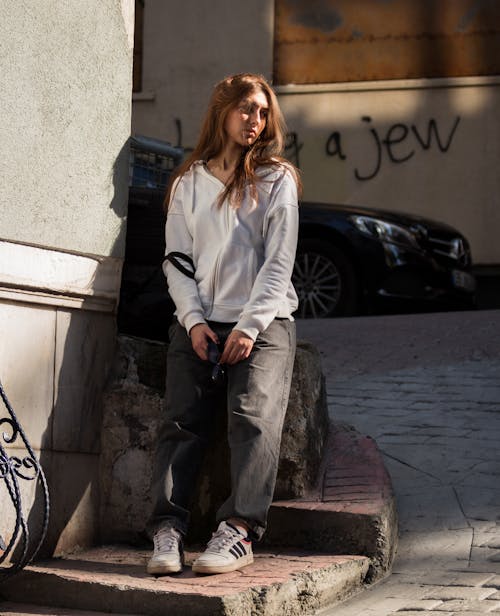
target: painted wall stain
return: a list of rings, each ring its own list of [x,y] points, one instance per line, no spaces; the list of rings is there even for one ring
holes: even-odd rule
[[[274,82],[278,84],[303,84],[401,79],[496,75],[500,72],[500,0],[399,0],[392,2],[385,0],[275,0]]]
[[[481,0],[477,0],[473,4],[461,17],[458,23],[457,28],[457,32],[463,32],[467,30],[473,21],[477,16],[480,10],[481,5],[485,3]]]
[[[334,8],[329,0],[315,0],[305,5],[302,0],[290,0],[289,4],[294,9],[291,16],[293,23],[310,28],[321,30],[325,32],[332,32],[339,28],[343,23],[343,19],[340,13]]]

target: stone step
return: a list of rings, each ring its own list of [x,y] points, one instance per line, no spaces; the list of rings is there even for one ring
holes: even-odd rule
[[[37,605],[21,603],[5,602],[0,602],[0,616],[109,616],[109,612],[81,610],[58,607],[46,607]],[[115,616],[125,616],[124,614],[115,614]],[[136,616],[141,616],[138,613]],[[129,614],[127,616],[134,616]]]
[[[8,585],[0,591],[8,601],[26,600],[39,605],[122,614],[163,615],[207,616],[211,614],[223,616],[271,615],[285,613],[290,615],[311,614],[321,608],[343,600],[360,590],[371,562],[367,557],[332,554],[300,550],[261,550],[256,553],[254,563],[237,572],[208,576],[195,575],[188,565],[181,574],[153,578],[144,571],[149,551],[123,546],[106,546],[85,551],[70,557],[37,562],[10,580]],[[196,557],[198,553],[187,551],[187,565]]]
[[[266,542],[256,551],[255,562],[241,571],[211,576],[195,575],[187,565],[181,574],[156,578],[146,575],[145,564],[150,553],[149,549],[115,545],[96,548],[63,558],[37,562],[13,578],[0,589],[3,598],[12,601],[27,601],[40,605],[125,614],[155,615],[160,614],[255,616],[313,614],[316,610],[333,605],[362,590],[367,583],[381,578],[390,571],[397,540],[397,517],[390,480],[375,442],[347,425],[333,422],[317,488],[302,499],[274,502],[271,508]],[[186,552],[188,566],[196,556],[197,551]]]
[[[390,477],[385,467],[382,456],[374,440],[370,437],[361,434],[349,425],[338,422],[331,422],[330,435],[325,448],[320,480],[315,491],[300,499],[276,501],[271,506],[265,540],[269,545],[304,547],[340,554],[351,554],[369,556],[371,563],[366,582],[372,582],[385,576],[390,570],[397,546],[398,530],[397,510]]]

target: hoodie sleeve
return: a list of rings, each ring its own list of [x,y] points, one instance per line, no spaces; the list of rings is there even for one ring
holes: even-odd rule
[[[249,299],[243,308],[235,328],[242,331],[255,340],[258,334],[266,329],[278,313],[280,307],[286,302],[294,265],[298,235],[298,200],[296,182],[290,171],[286,170],[275,188],[275,192],[264,223],[265,260],[255,279]]]
[[[169,291],[176,307],[176,315],[180,325],[184,327],[188,333],[194,325],[205,322],[203,311],[195,280],[185,275],[169,262],[165,261],[163,267],[167,279]],[[165,226],[166,254],[173,251],[181,252],[193,258],[192,237],[187,226],[183,204],[189,191],[185,176],[174,183]]]

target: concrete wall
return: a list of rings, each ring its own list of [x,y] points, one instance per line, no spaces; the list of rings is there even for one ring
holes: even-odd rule
[[[306,199],[382,208],[419,214],[451,224],[464,233],[471,243],[474,263],[500,263],[500,244],[497,239],[500,228],[500,177],[498,173],[500,121],[500,77],[373,82],[304,87],[290,86],[278,88],[280,102],[294,139],[286,154],[302,169]]]
[[[98,465],[100,449],[101,394],[115,350],[115,318],[124,248],[124,230],[127,205],[128,139],[130,132],[134,1],[128,0],[54,1],[8,0],[0,6],[1,103],[0,152],[3,176],[0,188],[0,378],[16,414],[47,476],[51,497],[51,516],[44,553],[58,553],[94,542],[98,533]],[[21,480],[23,511],[35,540],[40,519],[40,493],[32,508],[37,482]],[[15,511],[4,482],[0,482],[0,534],[8,542],[12,536]],[[3,436],[1,443],[7,457],[24,459],[28,453],[19,436],[11,442]],[[9,415],[0,404],[0,421]]]
[[[469,237],[475,264],[500,264],[500,244],[497,239],[500,222],[500,177],[497,170],[500,151],[497,136],[500,132],[499,101],[500,81],[498,77],[467,77],[448,79],[415,79],[301,86],[279,86],[277,90],[292,136],[287,155],[302,168],[306,198],[383,208],[429,216],[455,226]],[[182,3],[148,1],[145,9],[143,91],[133,97],[133,132],[161,138],[185,147],[193,146],[212,84],[229,73],[251,70],[273,77],[274,1],[262,0],[246,5],[235,5],[227,0],[217,0],[209,5],[190,0]]]
[[[274,10],[271,0],[254,0],[248,3],[236,3],[231,0],[215,0],[208,2],[189,0],[178,2],[151,0],[145,4],[142,93],[133,95],[132,133],[157,137],[185,147],[191,147],[195,144],[202,117],[205,111],[213,85],[228,75],[240,72],[255,72],[264,74],[269,79],[272,75],[273,28]]]
[[[0,77],[2,96],[1,108],[0,153],[2,164],[2,181],[0,185],[0,238],[38,244],[74,251],[117,256],[123,254],[122,220],[126,213],[126,183],[127,165],[125,148],[130,128],[130,99],[123,94],[130,90],[130,65],[133,24],[128,6],[133,4],[132,0],[93,0],[89,2],[45,0],[5,0],[0,7],[0,55],[2,62]]]

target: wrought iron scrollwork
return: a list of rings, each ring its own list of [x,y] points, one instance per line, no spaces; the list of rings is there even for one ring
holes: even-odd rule
[[[13,506],[12,526],[10,536],[0,537],[0,581],[22,569],[35,557],[41,546],[47,531],[49,515],[49,494],[46,479],[42,469],[31,447],[0,382],[0,395],[4,405],[0,407],[0,414],[8,413],[0,418],[0,479],[4,484]],[[20,481],[32,481],[36,483],[35,495],[41,494],[42,502],[41,520],[37,525],[37,532],[33,535],[30,531],[23,505],[23,500]],[[21,455],[9,455],[9,450],[5,445],[12,445],[19,449],[26,451]],[[32,507],[32,511],[36,511],[36,507]]]

